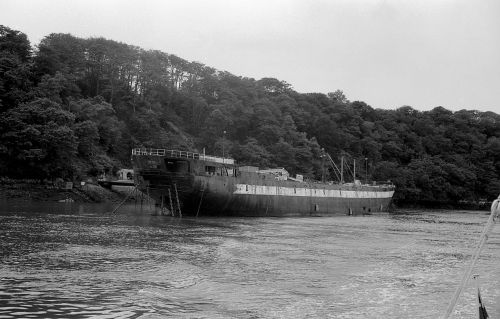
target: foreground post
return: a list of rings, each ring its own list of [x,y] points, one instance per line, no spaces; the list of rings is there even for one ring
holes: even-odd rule
[[[484,246],[487,241],[490,232],[495,222],[499,215],[500,211],[500,195],[492,204],[491,209],[491,213],[487,223],[481,235],[480,240],[474,253],[469,266],[464,275],[454,295],[449,304],[445,314],[443,318],[448,319],[453,311],[459,298],[471,275],[474,267]]]

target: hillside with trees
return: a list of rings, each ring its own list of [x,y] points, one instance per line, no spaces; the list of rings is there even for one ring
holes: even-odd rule
[[[168,148],[201,151],[205,148],[207,154],[222,155],[222,149],[239,163],[264,167],[284,167],[293,174],[299,173],[309,178],[320,178],[322,148],[336,160],[343,156],[358,163],[358,179],[390,180],[397,185],[395,200],[401,204],[438,204],[496,198],[500,192],[500,114],[467,110],[453,112],[441,107],[419,112],[407,105],[394,110],[375,109],[363,101],[349,101],[339,89],[329,94],[296,92],[288,83],[274,78],[253,79],[239,76],[156,50],[149,50],[103,38],[82,39],[68,34],[50,34],[33,47],[24,33],[0,25],[0,175],[15,178],[80,180],[124,167],[130,167],[130,152],[133,147]]]

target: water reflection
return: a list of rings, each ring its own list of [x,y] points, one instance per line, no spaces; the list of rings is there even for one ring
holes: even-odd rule
[[[483,212],[426,212],[358,217],[313,218],[181,219],[151,215],[148,207],[126,206],[115,215],[108,214],[114,207],[102,205],[3,203],[0,215],[0,271],[0,318],[160,318],[166,316],[192,318],[396,318],[404,317],[415,318],[440,317],[456,286],[487,217]],[[500,232],[497,226],[478,266],[477,273],[481,274],[484,298],[492,318],[500,314],[500,306],[495,302],[500,295],[500,272],[497,266],[500,261]],[[474,317],[476,309],[473,289],[467,289],[458,306],[456,318]]]

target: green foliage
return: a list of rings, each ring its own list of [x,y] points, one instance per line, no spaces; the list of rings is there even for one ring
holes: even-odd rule
[[[0,25],[0,112],[11,108],[15,106],[20,102],[25,101],[32,84],[30,66],[31,48],[28,40],[25,34],[11,29],[7,27]]]
[[[5,26],[0,25],[0,51],[6,54],[10,54],[18,58],[22,62],[26,62],[29,60],[31,52],[31,47],[26,35],[22,32],[13,30]]]
[[[76,83],[71,75],[65,75],[58,71],[57,71],[54,76],[47,74],[43,75],[40,81],[34,91],[35,96],[41,98],[47,98],[55,102],[63,105],[68,106],[71,99],[74,99],[80,97],[80,90]]]
[[[58,177],[72,177],[71,163],[76,153],[76,138],[72,129],[75,117],[72,113],[62,110],[58,104],[47,99],[39,99],[5,112],[0,120],[0,131],[2,143],[7,150],[2,159],[9,171],[4,173],[18,177],[28,176],[37,178]]]
[[[74,125],[74,132],[78,140],[78,153],[80,157],[86,158],[90,158],[98,151],[99,133],[98,127],[95,122],[88,120],[84,120],[86,121],[79,122]]]
[[[230,152],[233,156],[241,159],[240,163],[243,165],[255,165],[259,167],[269,167],[271,164],[270,160],[272,156],[263,146],[259,144],[255,138],[248,138],[243,145],[235,144]]]
[[[500,191],[500,115],[494,113],[464,110],[453,112],[441,107],[423,113],[406,105],[394,110],[374,109],[362,101],[350,102],[340,89],[327,94],[295,92],[289,83],[272,78],[256,79],[241,77],[159,51],[148,50],[102,38],[81,39],[68,34],[50,34],[41,41],[33,54],[27,37],[22,33],[0,25],[0,174],[23,177],[55,178],[77,178],[109,172],[129,165],[131,147],[160,147],[201,151],[205,148],[207,154],[231,156],[242,164],[264,167],[284,167],[293,174],[304,174],[306,178],[319,178],[322,172],[321,157],[323,147],[336,161],[347,154],[351,166],[354,159],[358,163],[356,179],[390,180],[397,185],[396,200],[401,203],[455,203],[461,200],[493,199]]]

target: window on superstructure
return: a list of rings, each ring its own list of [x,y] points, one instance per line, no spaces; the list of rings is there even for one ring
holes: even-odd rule
[[[227,168],[222,166],[216,168],[216,175],[219,176],[229,176],[228,173]]]
[[[211,176],[216,174],[216,167],[214,166],[205,166],[205,174]]]

